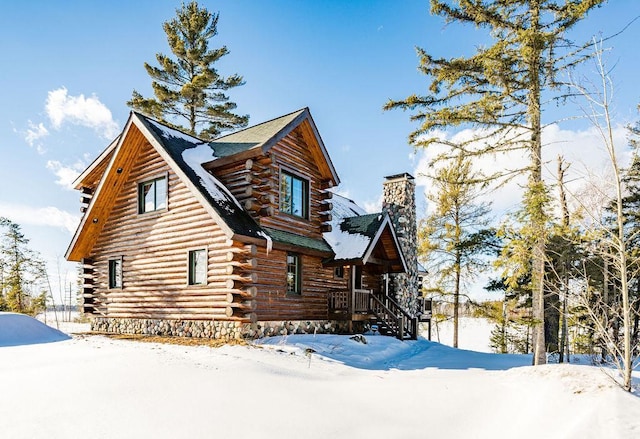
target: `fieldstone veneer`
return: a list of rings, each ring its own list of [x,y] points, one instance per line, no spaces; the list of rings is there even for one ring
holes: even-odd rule
[[[383,211],[387,212],[394,226],[408,270],[407,274],[399,274],[391,275],[390,288],[391,295],[395,294],[396,299],[400,305],[412,315],[416,315],[417,299],[420,290],[419,285],[417,251],[417,232],[415,198],[415,184],[414,177],[406,173],[386,177],[383,186]]]
[[[271,321],[251,323],[245,323],[229,321],[199,320],[132,319],[124,318],[116,318],[94,317],[91,321],[91,331],[121,334],[137,334],[217,339],[228,341],[235,339],[253,339],[271,336],[298,334],[348,333],[348,322],[330,321]]]

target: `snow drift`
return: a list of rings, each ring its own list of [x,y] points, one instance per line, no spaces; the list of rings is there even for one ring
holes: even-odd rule
[[[0,312],[0,347],[25,345],[54,342],[71,339],[64,333],[48,326],[41,322],[33,318],[23,314]]]

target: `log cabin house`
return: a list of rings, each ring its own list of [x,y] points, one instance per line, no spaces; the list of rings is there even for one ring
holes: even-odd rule
[[[84,312],[91,316],[93,331],[219,338],[225,339],[305,332],[338,332],[359,331],[374,323],[381,332],[408,339],[417,337],[418,299],[414,188],[413,178],[407,174],[388,177],[384,184],[385,206],[381,213],[367,214],[352,201],[331,192],[340,181],[308,108],[205,142],[133,111],[122,132],[76,180],[75,186],[81,193],[83,217],[67,251],[67,260],[81,262],[84,281],[82,297]]]

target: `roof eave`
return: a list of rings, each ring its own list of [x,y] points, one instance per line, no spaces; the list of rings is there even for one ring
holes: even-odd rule
[[[117,145],[123,133],[120,133],[90,165],[73,181],[72,186],[74,189],[79,190],[83,187],[82,183],[113,151]]]
[[[130,128],[132,123],[133,115],[130,114],[121,134],[116,138],[94,163],[100,163],[100,157],[104,160],[108,155],[107,150],[113,149],[109,162],[98,184],[83,216],[69,245],[65,254],[65,259],[72,261],[79,261],[85,256],[77,254],[77,246],[84,231],[86,230],[88,218],[92,217],[98,199],[103,190],[105,181],[110,172],[114,162]]]
[[[393,237],[398,253],[403,270],[406,273],[408,270],[405,258],[403,254],[402,249],[398,240],[393,226],[387,213],[383,213],[383,219],[375,235],[371,240],[368,246],[363,255],[362,259],[365,264],[368,261],[380,237],[384,231],[386,226],[389,226],[389,229]]]

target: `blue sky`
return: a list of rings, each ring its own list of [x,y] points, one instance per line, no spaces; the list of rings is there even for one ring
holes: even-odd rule
[[[438,56],[469,54],[485,37],[485,33],[455,25],[445,26],[441,18],[429,16],[428,1],[358,1],[230,0],[200,2],[211,10],[220,12],[219,33],[211,46],[227,45],[231,53],[216,65],[223,74],[240,73],[247,84],[229,92],[240,113],[250,115],[250,125],[308,106],[343,182],[339,190],[362,205],[373,207],[379,200],[383,176],[407,171],[418,175],[426,162],[422,153],[414,154],[406,139],[413,126],[403,111],[383,112],[381,108],[388,98],[400,99],[426,88],[426,79],[417,72],[416,45]],[[161,23],[173,17],[179,1],[33,1],[4,3],[0,17],[0,51],[2,58],[0,73],[0,147],[0,214],[21,224],[34,249],[40,251],[53,268],[64,254],[79,216],[79,194],[67,187],[70,179],[100,153],[126,121],[129,110],[126,104],[134,87],[144,95],[150,95],[150,82],[142,63],[153,63],[157,52],[169,53]],[[638,59],[636,47],[640,31],[640,22],[636,22],[609,44],[613,49],[609,56],[616,85],[616,120],[621,124],[636,120],[640,89],[637,85]],[[640,15],[640,3],[636,0],[616,0],[594,12],[572,34],[577,41],[621,30],[632,18]],[[574,142],[587,127],[573,123],[557,131],[584,157],[591,155],[584,143]],[[418,207],[425,211],[424,195],[418,192]],[[563,108],[553,108],[550,117],[562,113]],[[62,271],[73,270],[64,264]]]

